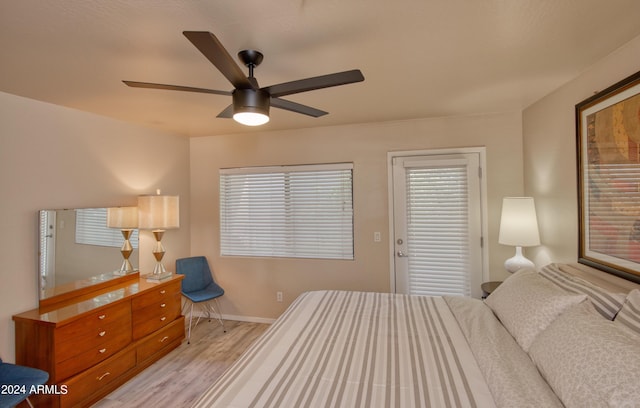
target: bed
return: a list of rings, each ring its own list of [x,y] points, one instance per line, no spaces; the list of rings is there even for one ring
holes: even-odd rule
[[[589,279],[580,265],[550,264],[539,271],[522,270],[512,275],[484,301],[456,296],[432,297],[345,291],[315,291],[302,294],[244,354],[197,400],[194,407],[531,407],[640,406],[640,286],[626,281]]]

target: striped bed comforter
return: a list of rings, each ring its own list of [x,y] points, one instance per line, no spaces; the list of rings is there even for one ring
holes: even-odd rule
[[[456,319],[443,298],[377,293],[334,291],[317,291],[302,294],[258,341],[207,390],[196,403],[195,407],[459,407],[494,407],[494,400]]]

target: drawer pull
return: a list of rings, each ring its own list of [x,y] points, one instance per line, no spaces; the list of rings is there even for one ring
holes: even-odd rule
[[[165,321],[166,320],[166,316],[162,316],[164,317],[160,318],[161,321]]]
[[[99,314],[98,319],[102,320],[106,318],[106,314],[102,314],[104,315],[100,315]]]
[[[100,348],[99,353],[103,354],[105,353],[107,349],[105,348],[102,349],[101,350]]]
[[[161,294],[165,294],[166,292],[166,290],[161,290],[160,292]]]
[[[163,337],[160,341],[162,343],[168,339],[169,339],[169,336],[167,336]]]
[[[165,308],[166,306],[166,304],[164,303],[160,305],[161,308]]]
[[[100,376],[96,378],[99,382],[100,381],[105,377],[111,374],[109,373],[111,372],[106,372]]]
[[[103,331],[99,333],[100,338],[101,337],[105,336],[106,332],[107,331]]]

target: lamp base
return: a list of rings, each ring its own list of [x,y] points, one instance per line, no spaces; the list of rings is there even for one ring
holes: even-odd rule
[[[149,281],[159,281],[170,278],[172,276],[172,272],[168,271],[166,271],[162,273],[154,273],[148,274],[144,277]]]
[[[513,273],[520,269],[527,268],[534,268],[535,264],[527,258],[523,256],[522,251],[522,247],[516,245],[516,253],[513,257],[506,260],[504,264],[505,268],[508,272]]]
[[[157,281],[169,278],[172,274],[172,272],[166,270],[162,263],[162,259],[165,253],[165,250],[161,242],[161,240],[165,231],[163,230],[154,230],[153,233],[156,240],[156,245],[153,250],[153,254],[156,260],[156,264],[154,268],[153,273],[146,275],[147,281]]]
[[[167,271],[161,261],[162,256],[160,258],[156,264],[152,273],[145,276],[148,281],[157,281],[161,280],[166,279],[172,276],[172,271]],[[164,255],[164,251],[163,253],[161,255]],[[156,255],[156,253],[153,254]]]
[[[123,276],[135,273],[139,271],[138,269],[133,269],[133,268],[129,270],[125,269],[122,269],[114,271],[113,274],[119,276]]]
[[[122,255],[124,259],[122,264],[119,270],[114,271],[114,275],[123,276],[132,273],[137,272],[137,269],[134,269],[129,259],[130,256],[133,251],[133,247],[131,245],[129,240],[133,230],[131,229],[122,229],[121,231],[124,241],[121,251]]]

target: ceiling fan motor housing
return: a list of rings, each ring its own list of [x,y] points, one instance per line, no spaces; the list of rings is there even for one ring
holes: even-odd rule
[[[270,101],[270,95],[265,91],[258,89],[259,90],[249,89],[235,89],[232,94],[233,102],[233,107],[234,113],[243,112],[261,113],[267,116],[269,115]]]

